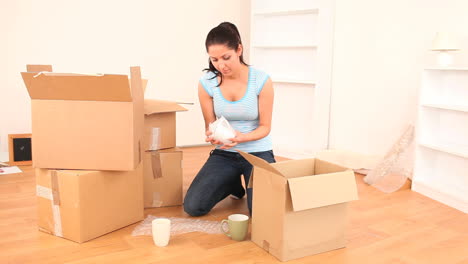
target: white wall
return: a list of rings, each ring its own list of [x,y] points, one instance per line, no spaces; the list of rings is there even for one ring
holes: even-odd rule
[[[207,57],[204,45],[206,35],[210,29],[223,21],[232,21],[238,26],[248,46],[250,0],[224,0],[221,5],[217,0],[181,1],[153,1],[149,0],[119,1],[112,0],[100,1],[85,0],[75,1],[47,0],[43,1],[25,0],[3,1],[0,10],[0,71],[0,161],[8,148],[7,135],[17,133],[30,133],[30,100],[19,73],[25,70],[25,64],[52,64],[55,71],[68,72],[95,72],[128,74],[129,66],[141,65],[143,77],[150,80],[146,94],[146,98],[153,98],[192,102],[197,104],[187,107],[191,111],[178,114],[178,144],[183,145],[204,143],[203,119],[197,101],[197,82],[207,64]]]
[[[344,0],[336,0],[334,51],[332,79],[331,119],[329,140],[331,148],[351,151],[372,156],[382,156],[400,136],[407,124],[414,122],[416,117],[417,92],[420,86],[421,72],[423,68],[434,63],[435,53],[429,51],[433,37],[437,31],[450,31],[458,33],[465,45],[462,51],[456,52],[458,65],[468,66],[468,43],[465,38],[468,34],[468,0],[429,1],[425,0],[395,0],[391,1],[359,0],[352,1]]]
[[[144,23],[153,26],[147,27],[145,41],[145,71],[149,77],[148,90],[145,95],[146,98],[157,98],[183,102],[193,102],[195,105],[183,105],[190,111],[177,113],[177,145],[193,145],[205,143],[203,118],[198,101],[197,89],[198,81],[203,73],[201,69],[208,68],[208,58],[205,48],[205,39],[208,32],[222,21],[230,21],[237,25],[247,52],[249,48],[249,28],[250,0],[232,0],[219,2],[214,0],[194,1],[186,1],[165,1],[163,6],[155,5],[151,8],[147,8],[144,12]],[[246,57],[248,62],[248,53]]]
[[[3,1],[0,11],[0,94],[0,153],[7,151],[7,134],[30,132],[30,100],[19,74],[27,64],[53,64],[57,71],[128,73],[129,65],[141,65],[143,76],[151,80],[145,97],[194,102],[189,112],[178,113],[178,145],[203,144],[203,123],[196,96],[197,80],[208,63],[203,42],[209,29],[225,20],[231,20],[239,26],[245,45],[249,44],[249,0],[225,0],[221,4],[216,0],[184,1],[157,1],[145,0],[125,1],[100,1],[19,0],[15,1]],[[416,0],[410,1],[336,0],[335,29],[330,132],[330,147],[376,156],[382,156],[396,139],[407,124],[414,121],[421,69],[434,61],[435,53],[428,51],[436,31],[455,31],[466,37],[468,1],[462,0],[430,1]],[[458,64],[468,66],[468,44],[466,50],[458,51]]]

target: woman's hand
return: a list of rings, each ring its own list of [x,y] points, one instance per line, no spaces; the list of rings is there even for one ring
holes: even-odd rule
[[[224,144],[220,141],[216,140],[211,137],[212,133],[208,130],[204,133],[206,134],[206,138],[205,140],[206,142],[210,142],[213,145],[222,145]]]
[[[233,143],[225,144],[219,149],[229,149],[235,146],[239,143],[240,143],[244,142],[249,141],[246,135],[241,133],[242,132],[236,131],[236,135],[234,138],[230,138],[227,140],[229,140]]]

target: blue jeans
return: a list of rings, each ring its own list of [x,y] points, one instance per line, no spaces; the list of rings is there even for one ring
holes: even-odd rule
[[[201,216],[206,214],[219,202],[231,194],[240,197],[244,196],[245,191],[242,185],[240,176],[244,174],[244,180],[247,187],[252,171],[252,165],[238,153],[216,149],[210,152],[210,156],[191,184],[184,199],[184,208],[185,212],[192,216]],[[273,151],[254,152],[249,153],[265,160],[270,163],[275,163]],[[250,214],[252,213],[252,188],[247,188],[247,201]]]

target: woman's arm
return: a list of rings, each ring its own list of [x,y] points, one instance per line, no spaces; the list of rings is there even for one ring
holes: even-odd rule
[[[210,131],[209,133],[209,124],[215,121],[216,119],[214,112],[213,101],[212,97],[207,93],[201,83],[199,81],[198,88],[198,95],[201,108],[203,114],[205,125],[205,133],[206,137],[205,141],[212,143],[210,144],[222,145],[222,142],[215,140],[214,140],[210,137],[211,133]]]
[[[213,101],[212,97],[207,93],[201,83],[199,81],[198,88],[198,95],[200,104],[204,119],[205,125],[205,130],[207,131],[209,127],[209,124],[215,121],[216,119],[214,112]]]

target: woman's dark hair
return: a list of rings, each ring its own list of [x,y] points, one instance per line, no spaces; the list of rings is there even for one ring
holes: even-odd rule
[[[238,47],[242,43],[239,31],[235,25],[229,22],[223,22],[211,30],[208,34],[206,38],[205,45],[207,53],[209,46],[217,44],[225,45],[229,48],[237,51]],[[209,63],[209,68],[203,69],[214,73],[216,75],[212,78],[220,77],[221,79],[218,85],[219,87],[222,82],[222,74],[215,68],[210,59],[208,59]],[[243,50],[240,56],[240,62],[247,66],[249,65],[244,62],[243,55]]]

